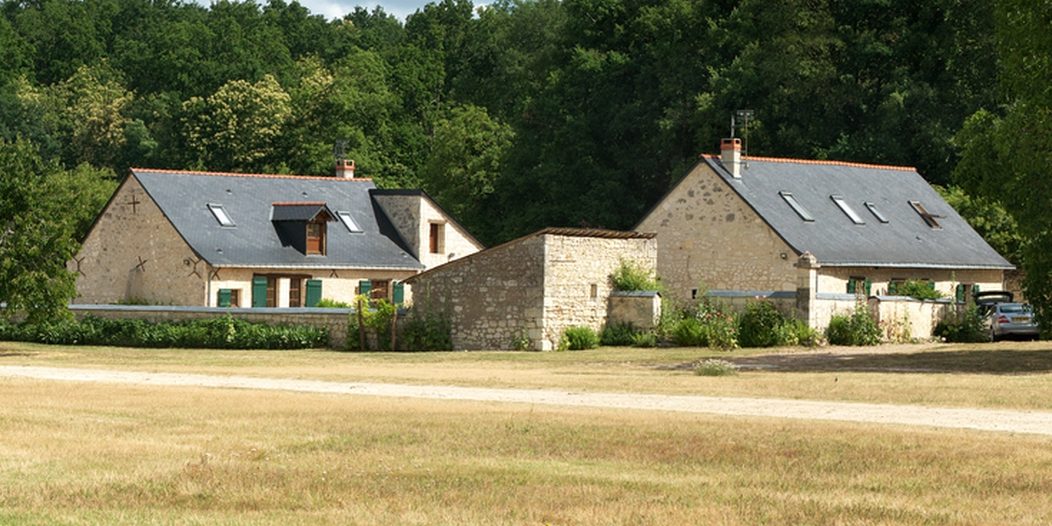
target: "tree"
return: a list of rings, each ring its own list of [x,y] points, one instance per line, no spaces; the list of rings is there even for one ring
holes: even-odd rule
[[[78,248],[77,236],[85,230],[114,187],[104,177],[108,173],[85,166],[71,172],[64,171],[56,162],[43,160],[30,142],[23,140],[10,141],[0,140],[0,178],[0,301],[7,304],[4,316],[25,313],[29,322],[42,322],[69,315],[65,307],[75,294],[75,276],[65,267]]]
[[[488,221],[487,204],[495,189],[494,184],[501,170],[506,153],[514,138],[514,134],[510,127],[491,118],[483,108],[468,105],[455,107],[442,119],[435,124],[430,153],[425,167],[423,185],[440,204],[466,225],[468,229],[477,232],[482,231]]]
[[[274,149],[277,140],[282,134],[291,114],[290,97],[272,76],[268,75],[255,84],[242,80],[229,81],[207,98],[194,97],[183,103],[183,136],[193,166],[215,170],[246,171],[264,171],[279,159]]]

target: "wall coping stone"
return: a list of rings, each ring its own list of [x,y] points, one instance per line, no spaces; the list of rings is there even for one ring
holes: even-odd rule
[[[955,301],[951,301],[951,298],[945,298],[925,300],[921,300],[913,297],[892,295],[878,295],[873,297],[881,301],[899,301],[923,303],[943,303],[947,304],[951,303],[955,303]]]
[[[741,298],[745,297],[758,298],[769,298],[773,299],[782,298],[788,299],[795,298],[797,294],[796,291],[767,291],[745,290],[711,290],[706,293],[706,296],[720,298]]]
[[[838,293],[820,292],[815,295],[816,299],[825,300],[850,301],[854,301],[858,297],[854,294],[848,293]]]
[[[618,297],[660,297],[661,295],[659,291],[613,291],[609,296]]]
[[[332,308],[302,307],[280,308],[269,307],[265,308],[236,308],[214,307],[181,306],[147,305],[120,305],[98,304],[70,304],[69,309],[75,311],[84,311],[153,312],[209,313],[214,314],[228,313],[233,314],[269,314],[273,315],[296,314],[349,314],[354,312],[354,308]]]

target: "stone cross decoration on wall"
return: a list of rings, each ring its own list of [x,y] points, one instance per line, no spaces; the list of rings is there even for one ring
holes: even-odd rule
[[[137,214],[137,206],[138,204],[142,204],[142,202],[138,200],[136,195],[133,193],[131,197],[131,200],[127,203],[125,204],[129,204],[131,205],[133,210],[133,214]]]
[[[198,277],[204,279],[198,271],[197,266],[202,260],[201,258],[193,258],[195,259],[186,258],[183,263],[188,266],[192,265],[192,269],[188,275],[187,273],[187,277],[194,275]]]
[[[83,261],[87,256],[83,256],[79,258],[75,257],[73,259],[76,265],[75,273],[81,276],[87,276],[82,270],[81,266]]]
[[[148,261],[148,259],[144,259],[140,256],[137,256],[138,260],[138,265],[137,263],[136,268],[138,271],[145,272],[145,265]]]

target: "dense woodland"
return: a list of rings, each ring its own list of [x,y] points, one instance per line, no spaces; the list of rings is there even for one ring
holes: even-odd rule
[[[948,194],[998,250],[1032,271],[1031,298],[1049,297],[1049,219],[1040,217],[1050,204],[1051,131],[1052,9],[1047,2],[954,0],[502,0],[477,10],[469,0],[442,0],[400,21],[380,10],[357,9],[342,20],[328,20],[295,3],[218,2],[207,8],[193,3],[141,0],[36,0],[0,3],[0,221],[22,233],[38,227],[37,239],[55,237],[52,253],[13,257],[20,235],[0,232],[0,275],[27,268],[41,269],[73,253],[61,240],[81,235],[128,166],[308,174],[331,174],[333,143],[346,140],[346,156],[382,187],[424,187],[486,243],[499,242],[546,225],[631,228],[701,153],[715,150],[737,108],[756,111],[747,131],[752,154],[912,165]],[[0,297],[11,300],[14,277],[0,287]]]

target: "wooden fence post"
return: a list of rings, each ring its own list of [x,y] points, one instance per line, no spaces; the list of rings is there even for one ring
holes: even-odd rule
[[[358,331],[359,332],[360,348],[361,351],[366,351],[366,340],[364,323],[363,308],[363,301],[359,297],[357,307]]]

